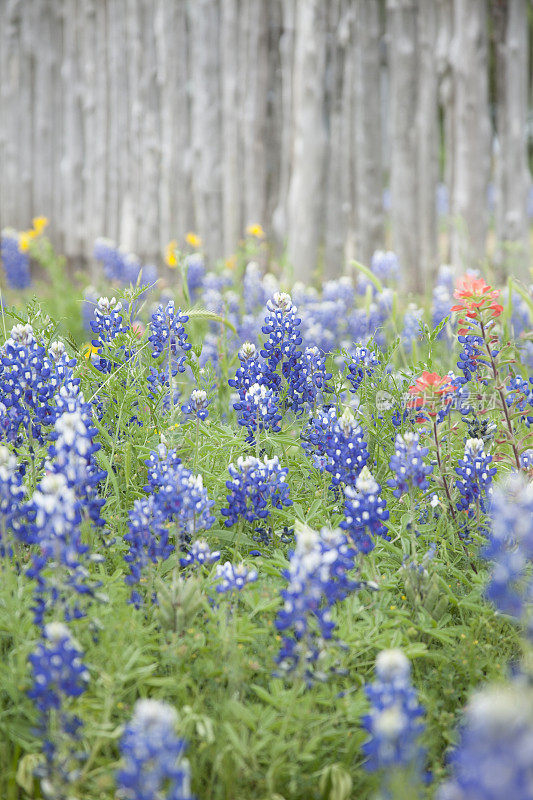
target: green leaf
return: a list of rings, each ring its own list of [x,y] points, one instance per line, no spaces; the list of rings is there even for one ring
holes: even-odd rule
[[[236,330],[233,324],[228,320],[222,316],[216,313],[203,308],[198,309],[190,309],[183,312],[191,319],[205,320],[219,322],[229,328],[232,332],[236,334]]]
[[[349,800],[352,788],[352,780],[350,775],[346,769],[342,764],[336,763],[326,767],[321,776],[319,785],[322,800]]]
[[[262,687],[255,684],[252,684],[250,687],[260,700],[268,704],[279,710],[283,710],[285,706],[285,702],[282,698],[278,699],[274,698],[267,690]]]
[[[366,267],[360,263],[352,259],[349,263],[353,266],[359,271],[363,273],[367,278],[375,287],[379,293],[383,292],[383,285],[375,275]]]
[[[33,796],[34,774],[36,768],[46,760],[42,753],[28,753],[22,757],[18,764],[16,774],[16,781],[19,786],[23,788],[28,795]]]

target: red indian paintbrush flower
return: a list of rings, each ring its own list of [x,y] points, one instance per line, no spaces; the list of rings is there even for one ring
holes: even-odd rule
[[[451,308],[451,312],[463,312],[468,317],[472,318],[477,317],[480,311],[489,311],[488,316],[494,318],[500,315],[503,311],[503,307],[495,302],[500,293],[499,289],[495,289],[486,283],[483,278],[476,278],[471,275],[466,275],[459,278],[454,293],[454,297],[461,302]]]
[[[408,391],[412,398],[408,403],[408,407],[418,409],[424,407],[427,412],[430,416],[435,416],[439,410],[451,403],[452,399],[451,395],[455,392],[457,388],[453,383],[449,375],[442,376],[437,373],[431,373],[427,371],[423,371],[412,386],[409,387]]]

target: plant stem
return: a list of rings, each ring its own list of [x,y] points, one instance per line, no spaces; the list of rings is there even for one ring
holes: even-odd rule
[[[444,487],[451,516],[455,524],[457,525],[457,519],[448,482],[443,469],[440,451],[440,445],[438,437],[436,417],[433,420],[433,430],[440,476]],[[470,560],[471,567],[474,573],[477,574],[477,569],[472,561]],[[466,545],[462,542],[463,549],[466,555],[470,558]]]
[[[171,337],[169,337],[168,357],[169,361],[168,369],[169,391],[170,422],[172,423],[173,419],[174,405],[173,391],[172,360]]]
[[[193,468],[193,472],[196,472],[196,467],[198,454],[199,434],[199,419],[197,415],[196,419],[196,423],[195,444],[195,450]]]
[[[447,479],[443,469],[440,451],[440,443],[438,438],[437,425],[435,417],[433,420],[433,431],[436,448],[436,452],[440,475],[446,495],[450,513],[454,522],[456,522],[456,516],[452,498]]]
[[[489,341],[487,339],[487,333],[481,319],[479,323],[484,344],[489,358],[495,383],[495,387],[499,397],[506,423],[509,438],[509,442],[512,448],[517,469],[521,471],[521,464],[520,457],[516,443],[511,420],[509,414],[509,410],[506,402],[497,367],[491,350]]]

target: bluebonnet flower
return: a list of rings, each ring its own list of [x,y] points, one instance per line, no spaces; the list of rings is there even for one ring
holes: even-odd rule
[[[457,504],[457,509],[467,511],[469,516],[473,516],[475,508],[479,508],[481,512],[486,513],[490,499],[492,480],[497,471],[495,466],[490,466],[493,457],[485,453],[483,440],[471,438],[466,441],[464,455],[455,471],[460,476],[455,485],[461,496]]]
[[[401,334],[402,343],[404,348],[407,353],[411,353],[414,340],[420,341],[422,335],[421,328],[424,312],[422,308],[417,308],[415,304],[409,304],[408,308],[404,314],[403,327]]]
[[[441,264],[438,270],[436,282],[436,285],[444,287],[449,292],[450,296],[453,296],[455,285],[455,271],[452,265],[446,264]]]
[[[216,578],[217,582],[216,591],[219,593],[226,593],[236,591],[240,591],[248,584],[256,581],[258,577],[257,570],[249,570],[244,564],[234,565],[228,561],[223,564],[216,567]]]
[[[341,338],[346,326],[346,318],[348,311],[343,302],[339,297],[335,299],[321,299],[312,287],[303,287],[298,293],[300,298],[298,302],[301,319],[301,326],[302,338],[306,345],[317,347],[324,353],[331,352],[340,346]],[[297,285],[293,288],[297,292]]]
[[[372,338],[376,346],[383,346],[385,342],[382,328],[391,314],[393,298],[392,290],[386,288],[381,292],[376,294],[373,301],[368,304],[363,308],[356,308],[347,316],[347,332],[353,342],[367,342]],[[348,341],[345,346],[350,351],[352,342]]]
[[[224,299],[221,291],[208,285],[206,280],[204,284],[202,296],[202,304],[207,310],[219,315],[223,315],[224,311]]]
[[[151,452],[148,459],[145,462],[148,472],[148,483],[143,487],[146,492],[150,494],[158,491],[162,486],[172,483],[173,477],[175,471],[182,462],[174,449],[168,450],[165,444],[161,443],[156,450]]]
[[[209,310],[219,314],[223,314],[225,301],[223,295],[224,289],[231,285],[232,281],[226,273],[226,275],[214,272],[208,272],[204,278],[202,288],[202,304]]]
[[[458,368],[463,372],[464,378],[459,380],[466,382],[473,380],[482,381],[482,369],[488,365],[483,350],[483,338],[473,333],[458,334],[458,340],[463,346],[457,364]]]
[[[2,415],[2,426],[5,438],[9,441],[15,441],[21,426],[27,431],[31,430],[33,438],[43,443],[42,427],[53,423],[57,415],[57,410],[54,405],[54,398],[59,389],[68,382],[79,383],[78,379],[73,379],[73,369],[76,362],[68,357],[64,348],[52,347],[49,352],[36,340],[32,326],[19,324],[12,327],[11,334],[0,351],[0,393],[5,411]]]
[[[226,482],[226,486],[229,491],[227,497],[228,507],[221,509],[221,514],[226,517],[225,524],[227,528],[236,523],[240,515],[249,522],[268,517],[270,512],[267,507],[268,502],[274,507],[279,509],[292,504],[289,495],[289,487],[286,481],[288,469],[280,466],[277,456],[271,459],[266,458],[264,462],[252,456],[238,458],[236,465],[230,463],[229,472],[232,480]]]
[[[73,489],[69,488],[65,475],[60,472],[47,474],[38,485],[27,507],[27,513],[34,521],[28,527],[27,543],[37,545],[37,551],[33,556],[26,575],[36,581],[34,620],[37,625],[41,626],[47,613],[53,609],[56,615],[62,611],[66,620],[83,616],[85,612],[80,605],[83,598],[91,598],[100,584],[91,579],[87,566],[89,561],[102,559],[97,555],[89,554],[87,545],[83,544],[80,531],[81,515],[81,506]]]
[[[187,334],[183,325],[188,321],[188,316],[179,309],[175,310],[174,302],[170,299],[165,309],[161,303],[152,315],[150,328],[152,333],[148,340],[152,343],[152,353],[155,358],[159,357],[162,353],[169,350],[173,357],[177,356],[179,349],[185,353],[191,348],[191,344],[187,341]],[[182,356],[179,363],[181,367],[186,356]]]
[[[202,350],[198,361],[200,368],[205,368],[208,364],[212,367],[216,374],[220,374],[220,368],[219,364],[220,358],[220,338],[216,333],[208,332],[205,336],[202,343]]]
[[[132,253],[126,253],[123,262],[123,269],[122,282],[126,285],[131,284],[135,285],[139,279],[143,266],[138,256]],[[149,271],[154,268],[148,267]]]
[[[95,319],[90,323],[91,329],[95,337],[91,342],[96,351],[90,358],[96,369],[105,373],[109,373],[120,367],[131,357],[132,353],[128,351],[122,341],[122,334],[127,333],[130,327],[128,323],[123,324],[123,314],[122,303],[114,298],[100,297],[94,310]]]
[[[341,302],[345,311],[352,307],[355,299],[355,290],[352,279],[348,276],[341,276],[340,278],[327,281],[322,284],[322,300],[326,302]]]
[[[34,702],[40,713],[38,729],[42,742],[45,759],[34,771],[39,779],[43,796],[52,800],[68,800],[72,795],[71,785],[79,778],[82,753],[76,752],[75,744],[80,738],[81,720],[71,712],[72,701],[79,697],[87,688],[89,674],[82,660],[83,653],[65,625],[56,621],[45,626],[43,639],[29,656],[32,672],[33,684],[27,694]]]
[[[347,364],[348,370],[347,378],[352,386],[351,392],[356,392],[364,379],[365,375],[370,376],[374,373],[376,367],[380,366],[380,361],[376,354],[372,352],[369,348],[362,346],[357,346],[351,355],[351,362]]]
[[[331,481],[334,487],[342,483],[349,485],[354,485],[358,475],[367,462],[369,455],[366,442],[364,441],[362,428],[357,424],[351,410],[347,408],[341,416],[332,423],[331,435],[326,443],[325,453],[329,458],[326,469],[332,476]]]
[[[114,297],[110,298],[103,296],[98,299],[94,312],[95,319],[91,323],[91,330],[98,336],[98,340],[94,346],[97,347],[103,342],[108,343],[112,342],[119,334],[128,330],[127,326],[122,326],[122,321],[121,311],[123,310],[122,303]]]
[[[19,247],[19,234],[14,229],[5,229],[1,231],[0,240],[0,255],[5,274],[8,287],[12,289],[23,289],[28,287],[31,283],[30,265],[28,253],[23,251]]]
[[[129,515],[128,531],[124,536],[124,540],[129,546],[129,552],[123,556],[125,561],[129,566],[130,572],[125,578],[125,582],[132,586],[140,582],[143,569],[151,563],[155,563],[166,560],[174,550],[174,546],[169,540],[169,527],[168,522],[158,505],[155,495],[150,497],[136,500],[133,508]],[[138,592],[133,591],[131,598],[135,605],[140,605],[142,600]]]
[[[243,314],[237,321],[236,327],[239,341],[242,343],[256,341],[261,333],[262,319],[260,316],[255,316],[251,314]]]
[[[260,265],[256,262],[250,261],[246,266],[243,278],[243,295],[245,310],[248,314],[252,314],[256,309],[261,308],[266,304],[267,297],[262,279]]]
[[[124,537],[130,548],[124,559],[130,565],[130,572],[126,577],[126,581],[130,586],[139,583],[143,569],[151,562],[155,564],[160,560],[166,560],[176,547],[170,540],[171,525],[175,525],[181,542],[187,541],[201,530],[210,528],[216,518],[209,513],[215,501],[209,500],[200,475],[194,475],[182,465],[174,450],[167,451],[165,445],[160,445],[157,451],[152,452],[146,462],[148,469],[148,483],[144,490],[152,492],[148,497],[136,501],[129,517],[129,531]],[[135,591],[131,597],[137,605],[140,601],[140,596]]]
[[[361,471],[355,482],[355,486],[345,486],[344,490],[345,500],[344,510],[345,518],[339,526],[348,532],[348,538],[357,548],[359,552],[368,553],[375,547],[373,537],[380,536],[388,540],[387,529],[385,522],[389,516],[389,512],[386,506],[386,501],[380,496],[381,488],[372,475],[369,469],[365,466]]]
[[[15,455],[4,445],[0,445],[0,554],[10,553],[13,538],[25,540],[23,507],[26,493],[26,489],[22,483],[22,475]]]
[[[362,718],[362,723],[369,736],[362,747],[367,759],[364,766],[369,771],[399,767],[419,767],[423,753],[417,741],[425,726],[421,720],[425,711],[418,701],[417,691],[412,687],[410,679],[410,663],[401,650],[383,650],[376,659],[376,681],[365,686],[365,691],[371,706],[370,712]]]
[[[173,404],[175,400],[176,389],[173,379],[177,374],[185,371],[186,354],[191,348],[184,325],[188,320],[188,316],[182,313],[180,308],[176,312],[174,302],[169,300],[165,309],[161,303],[152,315],[150,326],[151,334],[149,340],[152,344],[152,354],[154,358],[164,357],[158,369],[152,367],[148,379],[150,394],[156,395],[160,387],[168,387],[170,391],[164,401],[168,404]]]
[[[203,256],[199,253],[194,253],[186,256],[184,261],[186,272],[187,285],[191,302],[194,303],[198,294],[202,288],[205,274],[205,264]]]
[[[157,453],[153,452],[147,462],[150,471],[150,482],[153,487],[158,486],[154,496],[157,501],[157,506],[167,520],[172,519],[177,522],[181,533],[186,536],[194,534],[199,530],[210,528],[214,521],[214,517],[210,514],[210,510],[215,502],[208,499],[201,475],[193,475],[179,460],[174,450],[166,451],[165,446],[160,446]],[[159,473],[156,484],[154,458],[160,458]]]
[[[210,403],[207,394],[204,390],[196,389],[192,391],[188,402],[182,406],[182,410],[186,415],[195,417],[200,420],[205,420],[208,416],[208,406]]]
[[[475,396],[475,388],[470,387],[467,380],[458,376],[451,370],[447,374],[450,380],[450,386],[454,388],[454,393],[449,408],[443,409],[441,414],[438,415],[438,422],[442,421],[452,408],[458,411],[465,419],[468,414],[475,414],[475,410],[472,403],[472,397]],[[486,381],[480,379],[481,383],[486,384]]]
[[[240,297],[235,291],[230,290],[224,293],[224,298],[226,317],[236,324],[237,324],[241,313],[240,306]]]
[[[397,255],[392,251],[388,251],[376,250],[372,256],[370,266],[370,270],[381,283],[396,283],[400,276],[400,265]],[[377,292],[376,288],[366,276],[361,273],[358,277],[357,289],[358,293],[364,295],[370,286],[373,293]]]
[[[336,409],[332,407],[326,410],[319,410],[314,414],[310,413],[308,423],[301,433],[302,446],[307,455],[312,459],[315,467],[323,471],[328,463],[332,463],[327,453],[327,448],[331,445],[334,436],[333,429],[338,419]]]
[[[106,278],[111,281],[123,282],[124,264],[125,252],[120,250],[112,240],[101,237],[95,240],[93,251],[94,260],[101,261]]]
[[[33,686],[28,692],[28,696],[34,701],[39,711],[46,712],[52,709],[60,709],[64,698],[80,696],[86,689],[89,678],[89,674],[82,660],[83,653],[71,635],[69,629],[64,623],[53,622],[46,625],[44,629],[44,640],[38,643],[35,651],[28,656],[33,672]]]
[[[293,301],[299,308],[319,301],[319,295],[316,288],[300,281],[296,281],[292,287],[292,294],[291,294]]]
[[[362,321],[363,327],[358,337],[359,340],[364,342],[373,337],[376,346],[385,347],[384,325],[391,316],[394,295],[392,289],[385,287],[383,291],[376,294],[373,302],[370,303],[366,309],[362,309],[363,315]]]
[[[451,312],[452,300],[452,293],[444,286],[436,283],[433,290],[433,294],[431,311],[432,315],[432,324],[433,328],[437,328],[445,318],[449,317]],[[445,325],[439,333],[438,338],[441,339],[445,337],[449,338],[448,329],[449,325]]]
[[[299,369],[293,380],[293,411],[304,404],[311,407],[316,408],[317,403],[327,394],[333,392],[329,383],[333,375],[326,370],[326,356],[316,347],[306,347],[303,353]]]
[[[163,408],[168,411],[171,405],[173,409],[178,404],[181,397],[181,392],[175,380],[175,370],[173,370],[172,381],[172,389],[168,391],[169,383],[169,371],[165,363],[161,369],[151,366],[147,378],[148,389],[149,395],[153,398],[157,398],[162,387],[167,388],[163,398]]]
[[[279,291],[279,282],[276,276],[272,272],[267,272],[263,277],[262,281],[266,299],[273,296],[277,292]]]
[[[265,324],[262,328],[262,332],[268,337],[264,343],[261,356],[267,360],[268,370],[268,383],[278,390],[281,385],[281,376],[277,371],[277,367],[281,364],[281,373],[290,385],[292,376],[297,367],[301,354],[297,347],[303,342],[299,330],[301,319],[297,316],[297,308],[293,305],[290,295],[277,291],[267,303],[267,309],[268,313],[265,318]]]
[[[472,419],[463,418],[467,424],[468,438],[481,439],[484,441],[485,445],[489,445],[494,440],[494,436],[498,429],[498,426],[491,419],[483,419],[473,414]]]
[[[347,328],[346,319],[353,309],[354,293],[354,287],[350,277],[344,276],[339,279],[325,282],[322,287],[322,296],[320,297],[314,288],[295,285],[293,292],[294,297],[298,296],[299,315],[301,316],[301,328],[302,338],[307,346],[316,347],[324,353],[331,352],[340,347]]]
[[[387,481],[388,485],[394,490],[393,495],[398,498],[413,490],[424,491],[429,488],[428,476],[433,472],[433,466],[424,464],[424,458],[429,454],[429,448],[420,446],[419,434],[409,432],[402,435],[398,434],[395,440],[395,452],[391,457],[389,465],[395,476]]]
[[[521,454],[521,465],[524,470],[533,470],[533,448],[530,448]]]
[[[93,252],[94,258],[102,263],[105,276],[110,281],[126,285],[131,284],[135,285],[139,278],[139,273],[143,270],[143,284],[153,283],[157,278],[157,269],[151,265],[143,266],[141,262],[137,256],[116,245],[111,239],[99,238],[95,242]]]
[[[215,291],[221,294],[223,290],[232,284],[232,279],[228,273],[223,274],[212,271],[209,271],[205,276],[203,284],[203,289],[204,293],[207,291]]]
[[[396,282],[400,276],[400,265],[398,257],[393,251],[386,251],[376,250],[371,259],[370,268],[372,272],[380,281],[385,283],[392,282]]]
[[[237,370],[235,378],[228,380],[228,384],[236,390],[241,400],[244,400],[246,392],[254,385],[263,381],[263,363],[257,350],[255,345],[250,342],[245,342],[239,350],[238,355],[240,362],[240,366]]]
[[[458,363],[459,368],[465,373],[465,382],[474,378],[482,383],[486,383],[483,373],[483,369],[490,361],[498,356],[498,349],[494,349],[497,345],[498,340],[494,333],[494,327],[497,317],[501,315],[504,307],[495,302],[500,292],[487,285],[482,278],[475,278],[471,273],[460,278],[453,295],[459,302],[452,306],[451,311],[459,315],[458,319],[461,326],[458,331],[458,338],[463,347],[463,352]]]
[[[142,267],[142,280],[140,280],[140,284],[147,287],[152,286],[158,281],[159,274],[157,267],[153,264],[144,264]],[[146,296],[146,293],[143,293],[142,297]],[[136,280],[139,280],[139,276]]]
[[[282,573],[288,581],[288,587],[280,592],[285,603],[279,612],[275,623],[278,630],[283,633],[283,642],[276,659],[280,675],[286,675],[298,669],[309,685],[316,679],[322,679],[326,676],[314,667],[324,653],[326,642],[332,639],[335,626],[330,612],[333,605],[359,587],[360,583],[351,579],[348,574],[354,567],[355,550],[350,546],[344,533],[337,529],[333,530],[324,528],[318,533],[303,525],[296,533],[296,548],[290,555],[289,569]]]
[[[520,376],[515,376],[509,380],[506,386],[507,391],[506,398],[506,403],[508,407],[514,407],[520,414],[520,418],[529,428],[533,423],[533,377],[528,380]]]
[[[175,473],[174,484],[162,486],[159,493],[160,499],[165,496],[165,507],[171,509],[173,518],[177,521],[182,538],[186,539],[198,533],[198,531],[209,529],[213,524],[216,518],[210,513],[215,501],[208,499],[207,491],[204,486],[202,475],[195,475],[180,464]],[[177,501],[179,497],[179,507],[176,512]],[[173,491],[176,496],[172,497]]]
[[[202,539],[197,539],[192,544],[189,551],[184,557],[180,558],[180,565],[184,567],[192,565],[208,565],[220,560],[220,551],[211,551],[208,543]]]
[[[84,330],[91,334],[91,321],[93,321],[94,314],[94,310],[97,304],[99,297],[96,289],[92,286],[87,286],[84,291],[81,312]]]
[[[143,699],[136,702],[132,718],[125,728],[120,745],[123,764],[116,776],[117,786],[121,797],[125,800],[192,800],[190,788],[190,767],[184,756],[186,749],[186,742],[177,736],[175,730],[178,718],[174,709],[167,704],[157,700]]]
[[[279,411],[279,399],[277,394],[273,389],[269,389],[263,384],[255,383],[246,392],[243,399],[233,404],[234,409],[238,412],[238,424],[248,428],[247,442],[254,442],[254,435],[257,431],[270,430],[274,432],[280,432],[280,422],[282,417]]]
[[[152,315],[150,327],[151,333],[149,340],[152,344],[152,354],[154,358],[159,358],[162,354],[166,354],[165,362],[167,363],[166,370],[152,370],[149,380],[152,394],[160,386],[169,386],[172,379],[179,372],[185,372],[186,353],[191,349],[191,345],[188,341],[184,325],[188,320],[188,316],[182,313],[181,309],[175,310],[174,302],[170,300],[165,308],[161,303]]]
[[[84,511],[95,525],[101,526],[105,523],[101,515],[101,509],[106,501],[98,495],[98,484],[105,479],[107,473],[100,468],[94,454],[100,449],[101,445],[93,442],[98,430],[93,426],[91,405],[85,402],[84,397],[77,385],[68,384],[60,389],[56,397],[56,404],[59,415],[54,424],[54,430],[51,436],[53,442],[49,449],[50,462],[46,465],[49,471],[64,474],[68,487],[74,490],[77,499],[82,505]]]
[[[491,574],[486,592],[487,596],[500,611],[521,618],[527,609],[527,603],[532,595],[533,583],[527,572],[528,566],[533,559],[533,486],[522,472],[511,475],[504,483],[494,488],[492,497],[490,513],[491,519],[491,534],[488,544],[482,551],[482,556],[493,563]]]
[[[436,800],[471,800],[479,798],[485,800],[503,800],[508,797],[517,800],[529,800],[533,795],[533,777],[531,753],[531,743],[533,739],[533,706],[530,693],[525,686],[512,685],[490,687],[474,694],[466,708],[459,741],[450,758],[451,778],[437,790]]]

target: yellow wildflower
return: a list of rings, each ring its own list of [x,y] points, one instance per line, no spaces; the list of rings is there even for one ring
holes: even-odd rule
[[[178,261],[176,253],[178,244],[176,240],[172,240],[166,245],[165,256],[165,262],[169,268],[173,268],[177,267]]]
[[[90,343],[87,343],[85,347],[84,353],[85,359],[89,359],[94,355],[98,354],[98,349]]]
[[[32,221],[34,230],[36,236],[40,235],[48,224],[48,219],[42,215],[38,217],[34,217]]]
[[[261,239],[265,237],[265,233],[262,227],[259,223],[255,223],[249,225],[246,229],[246,235]]]
[[[225,262],[225,266],[226,268],[231,270],[235,269],[236,265],[236,255],[232,255],[226,259]]]
[[[26,252],[29,250],[30,242],[33,237],[31,232],[20,232],[18,239],[18,248],[20,252]]]
[[[185,242],[195,249],[200,249],[202,246],[202,238],[193,232],[188,232],[185,237]]]

